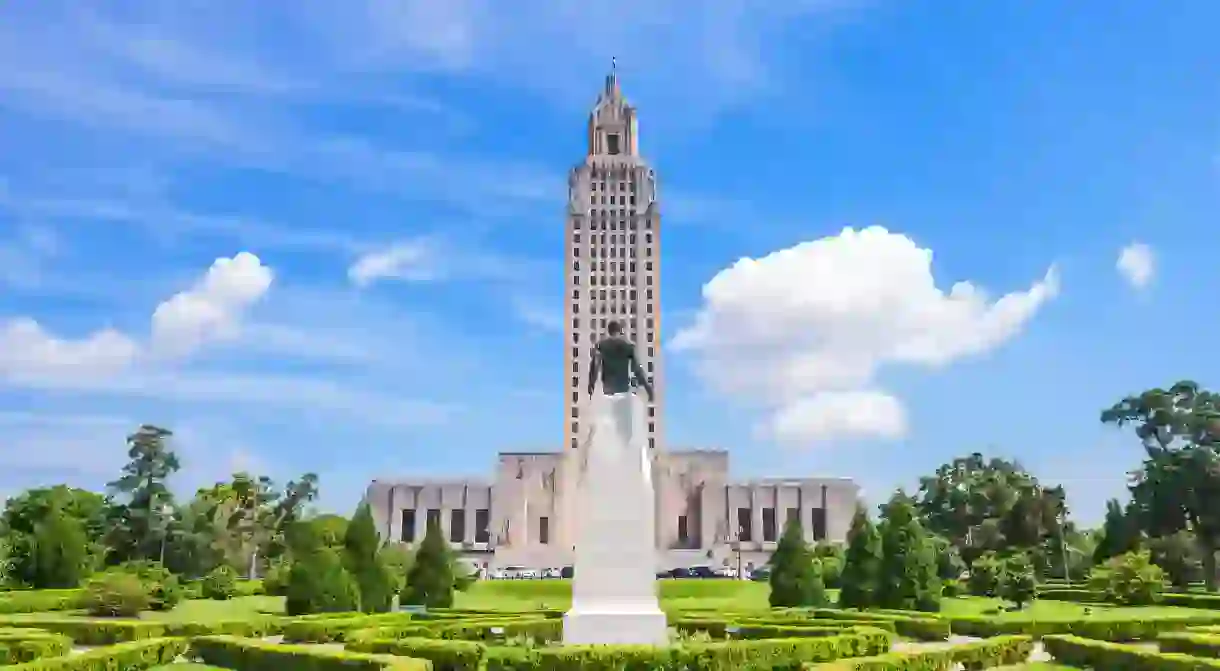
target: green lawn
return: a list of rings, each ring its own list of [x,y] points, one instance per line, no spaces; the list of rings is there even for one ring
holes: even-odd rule
[[[1147,617],[1151,618],[1175,615],[1187,615],[1213,611],[1167,606],[1125,607],[1046,600],[1039,600],[1020,611],[999,611],[1004,602],[998,599],[966,596],[942,600],[942,615],[979,615],[1004,620],[1014,620],[1037,619],[1041,620],[1072,619],[1086,616],[1092,619]]]
[[[180,663],[160,666],[148,670],[150,671],[232,671],[224,668],[202,664],[194,663]]]
[[[181,603],[170,612],[147,612],[142,615],[142,619],[174,621],[190,621],[201,622],[246,619],[264,613],[283,613],[284,601],[283,597],[254,596],[250,597],[241,597],[223,601],[217,600],[189,600]]]

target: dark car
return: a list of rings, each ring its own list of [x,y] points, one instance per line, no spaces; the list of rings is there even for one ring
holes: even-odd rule
[[[696,578],[715,578],[719,577],[710,567],[704,566],[695,566],[685,570],[689,572],[689,577]]]
[[[574,577],[574,567],[569,565],[570,566],[565,566],[560,569],[560,577],[566,579],[570,579]]]

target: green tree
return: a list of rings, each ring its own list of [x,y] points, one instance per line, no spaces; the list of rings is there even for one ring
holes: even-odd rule
[[[1028,557],[1023,553],[1018,553],[1005,559],[1002,568],[1000,581],[997,596],[1014,603],[1018,609],[1033,601],[1035,597],[1037,583],[1034,569]]]
[[[102,562],[106,549],[102,541],[106,532],[107,506],[104,498],[95,493],[60,485],[47,488],[31,489],[6,501],[0,520],[0,537],[4,538],[8,548],[6,567],[8,581],[33,587],[42,580],[34,551],[38,529],[55,516],[63,515],[78,522],[85,535],[85,547],[84,574],[88,573]]]
[[[1167,536],[1183,530],[1193,531],[1197,543],[1205,580],[1209,590],[1215,590],[1217,582],[1216,552],[1220,547],[1220,442],[1220,396],[1204,389],[1192,381],[1179,381],[1167,389],[1155,388],[1123,399],[1101,413],[1101,422],[1121,427],[1132,427],[1145,452],[1142,468],[1133,473],[1132,500],[1142,530],[1152,537]]]
[[[1101,564],[1113,557],[1137,550],[1141,543],[1139,523],[1130,505],[1126,508],[1116,499],[1109,499],[1106,504],[1106,511],[1100,537],[1093,553],[1093,564]]]
[[[1110,559],[1103,565],[1094,568],[1089,577],[1089,589],[1103,593],[1107,601],[1118,604],[1132,606],[1153,604],[1159,601],[1163,590],[1164,572],[1151,561],[1148,551],[1127,553]]]
[[[990,551],[975,559],[970,566],[970,570],[967,585],[971,595],[982,597],[992,597],[997,596],[1003,579],[1003,565],[995,553]]]
[[[420,605],[430,608],[447,608],[452,606],[455,588],[454,568],[450,550],[438,524],[434,522],[428,525],[425,535],[417,550],[400,598],[402,604]]]
[[[876,603],[884,608],[933,611],[939,609],[943,583],[937,575],[937,560],[932,540],[917,518],[915,504],[900,490],[884,507],[880,529],[882,555]]]
[[[159,559],[161,543],[166,532],[163,509],[172,504],[172,497],[167,484],[169,478],[180,469],[179,459],[167,443],[173,434],[170,430],[145,423],[127,438],[128,460],[119,479],[109,483],[108,488],[122,500],[116,507],[113,515],[114,531],[110,544],[115,551],[115,559],[121,561],[133,559]]]
[[[826,599],[821,563],[815,559],[812,549],[805,543],[799,520],[791,520],[786,527],[770,560],[771,571],[769,577],[770,591],[769,602],[772,607],[804,607],[825,605]]]
[[[59,510],[52,510],[35,531],[30,549],[32,562],[33,574],[28,577],[28,583],[34,588],[78,588],[89,569],[90,560],[87,539],[82,522]]]
[[[1065,493],[1061,487],[1046,487],[1016,463],[1000,459],[987,459],[981,454],[975,453],[940,466],[933,475],[921,478],[920,490],[915,501],[919,517],[928,531],[946,539],[955,547],[967,565],[986,551],[1005,551],[1011,548],[1028,548],[1038,545],[1043,538],[1055,532],[1067,514]]]
[[[1169,582],[1177,589],[1185,590],[1194,582],[1202,578],[1202,566],[1200,561],[1198,544],[1191,532],[1181,531],[1171,535],[1149,539],[1148,546],[1152,562],[1162,569]]]
[[[352,576],[344,568],[340,552],[332,548],[322,547],[297,558],[292,565],[286,590],[286,611],[288,615],[297,615],[332,612],[348,612],[360,610],[360,597],[359,588]]]
[[[822,577],[825,587],[829,589],[836,589],[840,588],[843,569],[845,562],[845,550],[841,544],[827,541],[821,541],[814,546],[813,553],[816,560],[820,563]]]
[[[845,556],[840,582],[839,604],[841,608],[868,608],[876,605],[876,601],[882,555],[881,539],[878,530],[869,517],[867,510],[862,506],[858,506],[850,527],[847,538],[848,546]]]
[[[956,581],[960,579],[966,568],[957,548],[946,539],[940,536],[932,536],[932,542],[934,546],[937,558],[937,574],[942,581]]]
[[[361,503],[347,528],[345,538],[344,559],[345,567],[355,580],[360,591],[362,608],[366,612],[388,612],[392,604],[394,581],[380,555],[380,540],[373,518],[370,506],[366,503]]]

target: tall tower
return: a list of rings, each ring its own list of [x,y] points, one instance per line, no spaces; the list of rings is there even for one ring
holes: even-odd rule
[[[586,394],[592,346],[606,334],[606,326],[612,319],[622,322],[626,336],[635,343],[644,373],[654,381],[655,401],[647,406],[648,445],[652,451],[662,447],[664,379],[660,346],[660,220],[655,173],[639,155],[636,111],[623,96],[613,68],[588,119],[586,158],[570,171],[566,235],[565,308],[565,451],[578,451],[589,434],[588,398]]]

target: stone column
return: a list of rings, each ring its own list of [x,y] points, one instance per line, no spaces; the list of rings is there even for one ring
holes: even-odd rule
[[[749,540],[755,543],[761,543],[763,539],[763,533],[762,494],[760,485],[751,484],[749,498],[751,510],[751,536]]]

